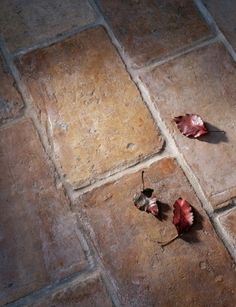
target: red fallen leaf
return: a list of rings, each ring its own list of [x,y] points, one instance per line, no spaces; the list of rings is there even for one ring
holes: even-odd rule
[[[164,242],[157,241],[161,244],[162,248],[163,247],[170,244],[170,243],[174,241],[182,235],[183,233],[188,231],[193,224],[194,218],[193,214],[192,207],[185,199],[179,198],[179,199],[175,201],[174,208],[173,224],[175,225],[178,234],[174,237],[168,241]]]
[[[174,206],[174,210],[173,223],[176,227],[177,229],[178,235],[180,235],[185,232],[189,230],[189,229],[192,225],[194,220],[194,218],[191,205],[184,199],[180,198],[175,202]]]
[[[176,123],[178,128],[182,134],[188,137],[192,137],[197,138],[208,133],[208,131],[202,119],[199,115],[193,114],[187,114],[184,116],[179,116],[174,118],[175,123]]]

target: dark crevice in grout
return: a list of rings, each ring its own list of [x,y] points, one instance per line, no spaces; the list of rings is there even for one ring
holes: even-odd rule
[[[227,204],[224,206],[219,208],[215,208],[214,213],[218,215],[218,214],[221,215],[219,214],[225,213],[231,210],[232,209],[236,208],[236,198],[233,198],[226,202]]]

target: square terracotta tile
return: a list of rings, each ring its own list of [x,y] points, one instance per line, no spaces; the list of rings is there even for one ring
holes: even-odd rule
[[[105,0],[99,0],[100,7],[117,38],[123,47],[126,54],[130,57],[132,66],[137,68],[153,61],[162,59],[167,56],[171,55],[178,51],[207,38],[211,35],[209,30],[206,24],[200,16],[192,1],[186,0],[172,0],[168,1],[160,0],[140,0],[136,1],[130,0],[126,1],[120,0],[115,1]]]
[[[236,176],[234,171],[236,167],[236,158],[235,154],[236,146],[236,132],[235,128],[236,108],[236,65],[223,46],[219,44],[213,44],[188,54],[168,63],[155,68],[151,71],[145,73],[140,77],[148,90],[155,105],[177,145],[184,158],[192,169],[206,195],[214,208],[220,207],[222,203],[230,199],[236,195]],[[206,136],[199,139],[190,139],[182,135],[177,128],[173,118],[188,113],[194,113],[200,115],[204,121],[208,123],[208,128],[211,132]]]
[[[64,194],[63,189],[55,186],[55,179],[33,125],[30,121],[24,120],[10,127],[0,130],[0,168],[1,172],[0,181],[0,294],[0,305],[4,305],[49,284],[60,280],[85,268],[87,263],[83,249],[80,243],[76,217],[71,213],[68,201]]]
[[[61,168],[66,180],[75,188],[88,184],[101,177],[108,172],[114,172],[119,167],[124,167],[160,151],[163,141],[158,130],[135,85],[132,81],[115,49],[103,28],[95,28],[81,33],[77,36],[66,41],[41,50],[36,51],[22,57],[17,64],[23,79],[38,109],[40,119],[47,129],[52,144],[56,159]]]
[[[2,36],[3,36],[10,51],[14,52],[22,48],[28,48],[45,40],[62,34],[63,32],[71,30],[80,26],[84,26],[94,21],[95,19],[95,13],[87,0],[30,0],[32,1],[24,0],[19,1],[17,0],[1,0],[0,21],[0,31]]]
[[[164,159],[147,167],[144,174],[146,188],[152,188],[158,199],[161,203],[159,207],[162,212],[162,221],[147,213],[139,210],[135,207],[132,200],[135,193],[142,189],[141,178],[141,171],[126,176],[98,188],[81,196],[76,207],[87,228],[88,233],[93,241],[106,268],[115,280],[122,304],[127,306],[216,306],[219,302],[223,306],[234,306],[236,278],[234,265],[223,245],[218,238],[211,224],[182,171],[173,159]],[[180,197],[186,199],[194,208],[194,225],[187,234],[163,248],[156,241],[167,241],[176,235],[176,229],[172,223],[173,209],[173,203]]]
[[[0,55],[0,124],[6,123],[8,121],[15,118],[20,116],[24,107],[24,104],[20,95],[17,89],[16,88],[14,80],[2,58],[1,53]]]

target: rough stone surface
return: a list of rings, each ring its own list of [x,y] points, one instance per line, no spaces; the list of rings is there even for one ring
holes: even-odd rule
[[[0,124],[7,122],[10,119],[18,117],[22,112],[24,105],[21,97],[15,86],[14,81],[14,80],[10,74],[7,70],[5,66],[2,58],[0,54]]]
[[[157,59],[161,59],[166,56],[171,54],[209,36],[210,33],[205,23],[199,15],[196,9],[193,5],[192,1],[186,0],[176,0],[172,1],[158,0],[144,0],[136,1],[130,0],[126,1],[120,0],[116,1],[104,0],[100,0],[100,6],[108,21],[111,25],[116,37],[121,43],[125,51],[130,56],[133,67],[138,67]]]
[[[0,131],[0,231],[0,305],[14,300],[48,284],[59,280],[84,268],[86,264],[84,253],[80,244],[75,216],[70,211],[68,202],[61,188],[56,188],[53,177],[38,137],[31,122],[26,120]]]
[[[54,306],[59,307],[73,307],[77,306],[82,307],[111,307],[113,306],[112,302],[107,293],[102,281],[98,276],[94,276],[94,277],[84,280],[80,282],[74,282],[70,285],[59,291],[42,299],[40,302],[31,304],[31,306],[36,307],[50,307]]]
[[[182,57],[168,63],[160,66],[147,73],[143,74],[141,78],[148,89],[152,99],[166,124],[180,151],[198,179],[206,195],[209,199],[214,207],[220,207],[222,203],[236,195],[236,184],[235,179],[236,157],[235,153],[236,147],[236,125],[235,121],[236,115],[236,65],[222,45],[218,44],[213,44],[190,53]],[[211,132],[207,135],[198,139],[190,139],[182,135],[179,131],[173,119],[176,116],[183,115],[187,113],[194,113],[199,114],[207,124],[209,131],[215,131],[220,130],[226,132]]]
[[[18,66],[25,82],[40,112],[41,120],[47,127],[54,151],[56,160],[60,163],[66,180],[75,188],[87,184],[103,174],[127,163],[133,163],[138,160],[159,151],[162,146],[162,140],[151,116],[140,96],[139,92],[126,71],[116,51],[105,32],[102,28],[96,28],[81,33],[76,37],[42,50],[36,51],[21,58]]]
[[[15,51],[20,48],[26,48],[38,43],[46,39],[59,35],[64,32],[79,26],[83,26],[94,21],[95,19],[95,14],[88,1],[86,0],[30,0],[32,1],[24,0],[19,1],[17,0],[1,0],[0,21],[0,31],[6,42],[8,47],[11,51]]]
[[[221,306],[234,306],[236,295],[235,291],[236,283],[236,278],[233,264],[223,245],[219,240],[207,216],[201,206],[182,171],[172,159],[164,159],[145,169],[145,176],[146,187],[152,188],[158,199],[161,203],[160,207],[163,220],[161,221],[149,214],[139,211],[133,204],[132,199],[134,194],[141,190],[141,172],[128,175],[116,181],[105,185],[81,196],[77,208],[79,214],[87,226],[87,230],[95,244],[102,260],[108,270],[116,280],[122,303],[127,306],[217,306],[220,301]],[[194,208],[195,223],[190,232],[162,249],[156,241],[166,241],[176,235],[176,230],[172,223],[172,206],[179,197],[187,199]]]
[[[234,0],[223,0],[225,1],[217,0],[203,0],[203,1],[207,8],[210,12],[212,16],[215,20],[217,24],[220,29],[224,34],[233,47],[236,52],[236,1]]]
[[[230,211],[223,214],[219,218],[219,220],[224,230],[227,234],[230,246],[236,251],[236,209],[232,209],[234,210],[230,210]]]

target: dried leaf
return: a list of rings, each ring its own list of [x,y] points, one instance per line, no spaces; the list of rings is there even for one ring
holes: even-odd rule
[[[177,229],[178,235],[180,235],[185,232],[189,230],[189,229],[192,225],[194,220],[194,218],[191,205],[184,199],[180,198],[175,202],[174,206],[174,210],[173,223],[176,227]]]
[[[149,195],[146,190],[149,190],[149,193],[151,189],[146,189],[139,193],[136,193],[133,199],[135,205],[139,210],[144,211],[148,213],[150,213],[155,216],[158,217],[158,212],[159,212],[157,203],[157,199],[154,195],[152,198],[152,193],[150,197],[146,196]]]
[[[194,220],[193,212],[192,211],[192,207],[185,199],[179,198],[179,199],[175,201],[174,208],[173,224],[176,226],[177,232],[178,234],[172,238],[165,242],[159,241],[157,242],[163,247],[168,245],[173,242],[177,239],[180,238],[183,233],[188,231],[192,225]]]
[[[140,193],[136,193],[133,199],[135,205],[139,210],[144,211],[148,213],[150,213],[156,217],[158,217],[159,211],[157,202],[157,198],[154,196],[152,196],[154,190],[150,188],[146,188],[145,190],[144,179],[144,172],[143,170],[141,175],[142,177],[143,192],[142,190]]]
[[[157,204],[157,199],[156,197],[152,197],[151,199],[150,197],[149,205],[147,211],[149,213],[150,213],[155,216],[158,217],[159,213],[158,205]]]
[[[192,137],[197,138],[208,133],[208,131],[202,119],[199,115],[193,114],[187,114],[184,116],[179,116],[174,118],[175,123],[176,123],[178,128],[182,134],[188,137]]]

